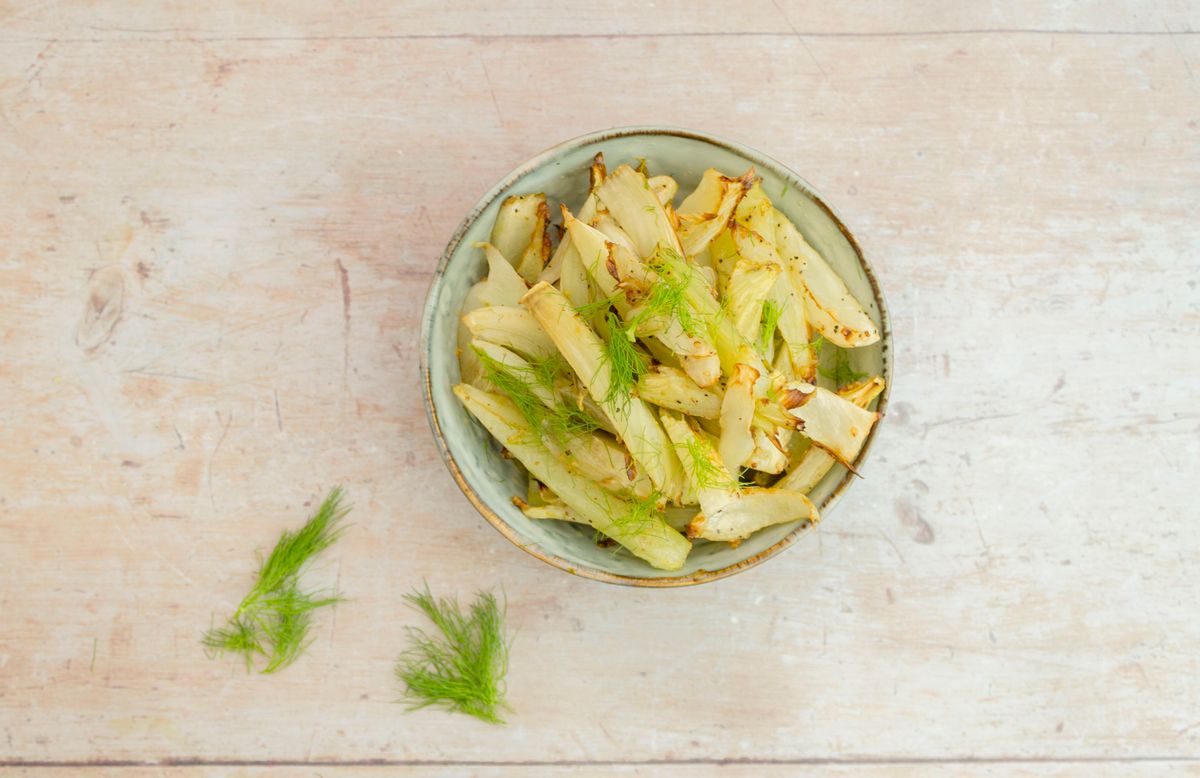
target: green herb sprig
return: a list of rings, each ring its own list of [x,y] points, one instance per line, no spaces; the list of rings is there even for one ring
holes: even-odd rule
[[[763,305],[761,324],[759,350],[765,355],[770,352],[774,337],[783,309],[775,300],[766,300]]]
[[[436,599],[427,587],[404,596],[405,600],[429,619],[437,629],[431,634],[417,627],[407,627],[411,644],[397,662],[395,673],[404,686],[405,701],[411,710],[434,706],[470,715],[489,723],[504,724],[499,711],[506,709],[504,680],[508,667],[508,643],[505,633],[505,608],[491,592],[479,592],[465,614],[456,600],[448,598]]]
[[[678,321],[685,333],[691,337],[698,337],[702,332],[701,323],[687,299],[687,289],[691,282],[690,270],[686,272],[677,272],[683,260],[679,253],[668,247],[660,245],[647,264],[660,276],[653,285],[635,324],[640,324],[643,320],[659,316],[672,318]]]
[[[737,490],[750,485],[731,475],[709,457],[709,453],[703,443],[695,439],[689,439],[681,448],[680,454],[690,466],[697,484],[700,488]]]
[[[534,384],[556,395],[558,378],[569,374],[569,365],[561,355],[555,355],[519,368],[503,364],[481,350],[477,349],[487,379],[513,402],[537,435],[549,434],[562,445],[577,435],[585,434],[599,428],[599,421],[580,408],[567,402],[558,402],[547,406],[532,389]]]
[[[575,310],[578,315],[586,320],[590,320],[595,314],[607,312],[614,304],[618,298],[619,292],[618,295],[598,299],[575,307]]]
[[[629,511],[622,515],[613,517],[613,522],[608,526],[603,534],[616,540],[636,536],[663,518],[663,511],[662,506],[663,496],[658,491],[654,491],[645,498],[631,502]]]
[[[270,555],[262,561],[254,585],[224,626],[210,628],[201,641],[213,656],[229,653],[242,654],[250,671],[259,657],[265,661],[259,672],[266,674],[281,670],[294,662],[308,645],[313,613],[316,609],[334,604],[341,599],[337,594],[306,591],[300,586],[300,576],[311,560],[335,542],[344,530],[341,523],[350,509],[342,504],[343,490],[339,487],[333,489],[314,515],[296,532],[284,531]]]
[[[838,389],[867,377],[868,374],[855,371],[850,367],[848,353],[842,349],[837,349],[834,366],[830,368],[820,368],[819,371],[821,375],[833,381]]]
[[[642,499],[634,498],[627,503],[628,509],[618,514],[610,514],[611,522],[603,531],[597,529],[592,531],[592,541],[600,546],[611,546],[613,555],[621,553],[623,549],[619,543],[623,540],[634,537],[650,529],[661,521],[665,521],[664,498],[659,490],[654,490]]]
[[[604,358],[609,368],[610,379],[609,386],[604,398],[604,403],[628,403],[640,378],[648,368],[648,360],[634,345],[635,337],[631,328],[626,327],[611,310],[606,313],[606,323],[611,335],[603,343]]]
[[[571,372],[570,366],[560,352],[530,363],[530,368],[533,379],[538,385],[550,390],[554,390],[560,377],[569,376]]]

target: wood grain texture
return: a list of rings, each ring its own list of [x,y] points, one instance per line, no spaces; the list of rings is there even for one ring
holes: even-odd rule
[[[91,760],[207,762],[169,774],[265,775],[242,761],[443,761],[408,774],[539,774],[530,767],[455,763],[550,762],[543,774],[612,774],[613,763],[706,759],[679,774],[729,773],[720,760],[784,760],[761,768],[789,775],[802,764],[837,775],[1195,773],[1200,754],[1200,542],[1193,496],[1200,452],[1200,114],[1198,6],[1190,4],[978,8],[872,5],[857,13],[751,1],[742,16],[682,4],[593,6],[360,6],[235,4],[201,13],[182,3],[100,6],[10,3],[0,14],[0,682],[0,763],[45,775]],[[417,379],[417,327],[424,292],[444,243],[478,196],[516,164],[559,140],[602,127],[653,122],[692,126],[751,144],[801,172],[839,209],[878,268],[896,328],[896,387],[872,463],[825,525],[780,558],[725,582],[679,591],[629,591],[570,578],[509,547],[456,492],[427,431]],[[337,482],[348,486],[355,524],[316,573],[350,598],[320,624],[308,656],[278,677],[247,676],[234,662],[206,661],[197,638],[244,593],[261,550]],[[399,596],[424,578],[439,593],[503,586],[517,637],[510,676],[511,724],[504,730],[434,712],[404,714],[391,670],[413,617]],[[661,763],[619,769],[666,775]]]
[[[677,0],[658,0],[653,3],[619,0],[600,3],[565,3],[555,0],[500,4],[484,0],[385,2],[284,3],[259,0],[202,8],[185,2],[142,0],[110,5],[87,3],[64,5],[37,1],[9,3],[0,40],[65,39],[98,40],[272,38],[310,39],[457,36],[470,38],[583,36],[772,35],[805,34],[837,36],[975,34],[994,35],[1017,31],[1131,34],[1167,34],[1194,30],[1197,23],[1196,4],[1187,0],[1163,0],[1152,5],[1132,0],[1087,3],[1050,3],[1028,0],[997,4],[959,3],[937,0],[891,3],[874,0],[835,7],[806,0],[745,0],[735,8]]]
[[[197,778],[273,778],[299,776],[318,778],[458,778],[465,775],[486,778],[517,774],[534,778],[581,778],[587,776],[651,776],[655,778],[719,778],[748,773],[765,778],[790,778],[798,774],[818,774],[835,778],[923,778],[927,776],[955,778],[1023,778],[1028,775],[1046,778],[1084,774],[1098,778],[1123,778],[1131,774],[1153,778],[1157,776],[1200,776],[1200,765],[1186,760],[1164,760],[1152,762],[1014,762],[971,764],[966,763],[854,764],[805,763],[643,764],[615,763],[542,765],[525,763],[517,765],[450,764],[346,766],[320,764],[263,766],[229,765],[130,767],[89,766],[85,773],[92,778]],[[0,768],[0,775],[27,776],[34,778],[71,778],[79,773],[80,767],[47,767]]]

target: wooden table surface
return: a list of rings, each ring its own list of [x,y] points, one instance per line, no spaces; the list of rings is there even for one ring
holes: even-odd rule
[[[818,771],[840,776],[1200,774],[1200,288],[1200,6],[1190,2],[830,4],[743,0],[733,6],[682,2],[364,3],[73,3],[8,1],[0,12],[0,762],[11,774],[50,775],[718,775]],[[552,143],[595,129],[640,123],[680,124],[746,142],[798,170],[839,209],[878,268],[895,324],[896,374],[892,405],[863,478],[820,528],[777,559],[734,578],[684,590],[641,592],[566,576],[509,545],[471,509],[440,462],[426,423],[417,377],[418,319],[441,248],[475,200],[508,170]],[[247,589],[260,551],[339,482],[354,501],[353,527],[315,572],[349,599],[319,621],[309,653],[279,676],[247,675],[235,661],[207,660],[197,640]],[[424,579],[440,594],[503,586],[515,635],[509,684],[514,712],[503,729],[439,712],[405,713],[391,669],[414,617],[400,596]]]

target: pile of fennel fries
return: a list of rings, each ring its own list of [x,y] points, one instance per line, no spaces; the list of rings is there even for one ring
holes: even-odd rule
[[[529,473],[528,493],[512,500],[530,519],[574,522],[592,527],[599,542],[615,542],[657,569],[680,570],[696,539],[737,543],[766,526],[795,521],[818,522],[818,512],[807,494],[838,461],[851,468],[879,415],[869,408],[883,388],[883,378],[849,372],[845,351],[877,342],[880,329],[832,268],[767,197],[753,168],[735,179],[709,168],[693,192],[675,206],[678,183],[668,175],[650,176],[644,162],[607,171],[601,154],[590,166],[590,193],[574,213],[561,204],[562,228],[553,225],[545,194],[512,195],[500,207],[489,242],[475,245],[486,257],[488,273],[466,296],[459,329],[460,383],[453,390],[467,409]]]

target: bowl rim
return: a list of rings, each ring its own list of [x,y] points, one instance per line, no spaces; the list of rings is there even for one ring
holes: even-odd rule
[[[514,168],[480,198],[452,235],[431,278],[423,304],[419,354],[422,390],[426,415],[440,454],[458,487],[476,509],[500,534],[523,551],[560,570],[580,577],[612,584],[650,588],[670,588],[694,585],[726,578],[758,565],[793,545],[818,524],[804,522],[774,544],[748,558],[715,570],[700,570],[684,575],[647,578],[618,574],[574,562],[549,552],[526,540],[476,493],[463,474],[444,436],[433,397],[430,364],[431,335],[440,282],[466,233],[493,201],[524,177],[567,151],[590,144],[631,136],[673,136],[702,142],[723,148],[763,168],[771,168],[808,196],[833,222],[852,248],[871,288],[879,314],[882,369],[885,385],[875,408],[881,414],[885,413],[892,384],[892,330],[886,302],[875,271],[858,242],[837,213],[806,180],[778,160],[748,146],[719,136],[671,125],[635,125],[608,129],[580,135],[551,146]],[[822,517],[838,502],[856,475],[849,469],[832,491],[817,507]],[[856,471],[865,462],[880,425],[872,427],[854,463]]]

